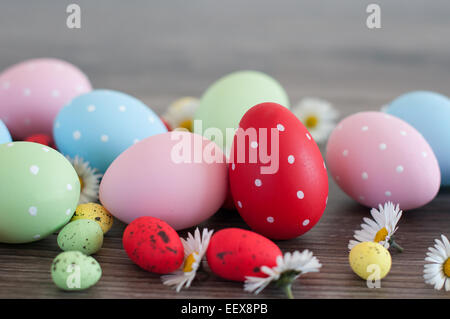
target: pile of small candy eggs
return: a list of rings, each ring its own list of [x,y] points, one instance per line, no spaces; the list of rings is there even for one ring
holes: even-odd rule
[[[15,65],[0,73],[0,179],[18,181],[14,186],[0,186],[0,243],[24,243],[39,240],[59,230],[58,245],[64,252],[56,258],[52,266],[52,275],[56,284],[63,289],[68,289],[62,269],[75,262],[86,269],[81,290],[96,283],[101,275],[101,268],[91,256],[102,247],[103,235],[111,227],[104,220],[112,221],[112,215],[129,225],[124,234],[124,247],[131,259],[142,268],[157,273],[168,273],[177,269],[183,264],[183,245],[175,231],[198,225],[209,218],[222,207],[225,201],[232,202],[244,220],[255,232],[272,239],[293,239],[315,227],[324,212],[328,199],[327,166],[338,185],[351,197],[361,204],[372,207],[389,200],[400,204],[403,209],[413,209],[424,205],[435,197],[441,184],[450,184],[450,153],[440,146],[450,138],[450,132],[442,122],[445,114],[450,115],[449,98],[430,92],[416,92],[400,97],[390,104],[386,113],[366,112],[355,114],[341,121],[331,135],[327,147],[325,164],[318,147],[306,128],[290,111],[287,94],[277,81],[263,73],[251,71],[234,72],[218,80],[206,90],[192,120],[199,120],[204,129],[219,128],[225,137],[227,128],[277,129],[264,139],[257,135],[248,141],[246,155],[253,149],[270,148],[269,141],[273,133],[279,136],[279,160],[273,173],[262,173],[271,167],[260,158],[251,163],[239,162],[236,148],[239,129],[234,136],[234,142],[216,140],[214,144],[207,138],[188,132],[177,132],[178,140],[174,139],[165,122],[144,103],[125,93],[109,90],[93,90],[88,78],[77,68],[69,63],[53,59],[35,59]],[[81,209],[78,205],[83,182],[66,157],[83,158],[95,171],[104,174],[99,188],[99,199],[103,206],[92,203],[103,216],[72,214]],[[181,141],[187,150],[199,144],[202,152],[208,150],[222,161],[173,163],[172,150]],[[158,253],[133,249],[141,239],[153,250],[163,247],[174,253],[166,263],[152,261]],[[225,278],[235,278],[221,269],[217,254],[207,253],[213,271]],[[136,223],[155,225],[144,236],[135,231]],[[281,252],[273,248],[273,256],[265,264],[271,265]],[[427,107],[432,104],[436,107],[431,112]],[[155,242],[151,242],[148,235],[154,235]],[[157,234],[163,229],[166,237]],[[167,238],[174,246],[167,246]]]

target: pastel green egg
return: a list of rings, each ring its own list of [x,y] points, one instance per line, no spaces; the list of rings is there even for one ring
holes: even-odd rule
[[[60,231],[57,238],[58,246],[65,251],[79,251],[87,255],[95,254],[103,246],[103,232],[100,226],[97,222],[87,219],[81,219],[69,223]]]
[[[360,277],[365,280],[369,278],[376,280],[381,280],[389,273],[392,261],[391,256],[388,250],[378,243],[374,242],[362,242],[352,248],[349,255],[349,260],[352,270]]]
[[[65,157],[54,149],[40,144],[28,142],[12,142],[0,145],[0,242],[7,243],[25,243],[35,241],[46,237],[59,229],[70,220],[77,205],[80,194],[80,185],[78,177],[73,167]]]
[[[67,291],[77,291],[89,288],[97,283],[101,277],[102,273],[101,267],[93,257],[87,256],[77,251],[67,251],[59,254],[53,261],[51,268],[51,273],[52,279],[56,286]]]
[[[218,80],[214,83],[206,90],[201,99],[200,104],[195,113],[194,120],[200,120],[201,122],[194,122],[194,133],[198,133],[207,137],[205,130],[209,128],[217,128],[221,130],[222,138],[215,136],[214,141],[225,150],[229,150],[234,136],[234,129],[237,128],[242,117],[250,108],[260,103],[267,102],[274,102],[289,107],[289,100],[285,91],[279,82],[266,74],[255,71],[239,71],[227,75]],[[227,127],[229,130],[230,137],[226,139]]]

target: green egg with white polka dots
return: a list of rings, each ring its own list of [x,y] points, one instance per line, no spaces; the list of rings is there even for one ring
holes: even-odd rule
[[[56,231],[66,224],[71,218],[76,208],[80,194],[80,184],[78,176],[72,165],[62,154],[51,148],[38,143],[24,142],[13,142],[0,145],[0,243],[27,243],[42,239]]]
[[[53,261],[51,268],[51,277],[56,286],[63,290],[70,291],[78,291],[90,288],[98,282],[102,275],[102,271],[100,265],[93,257],[87,256],[80,252],[76,251],[67,251],[59,254]]]
[[[69,223],[59,232],[57,240],[58,246],[65,251],[79,251],[87,255],[95,254],[102,247],[103,241],[103,233],[102,229],[98,223],[94,221],[86,219],[81,219]]]

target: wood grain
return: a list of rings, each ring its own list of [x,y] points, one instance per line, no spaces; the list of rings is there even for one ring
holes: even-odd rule
[[[225,1],[135,1],[126,3],[118,1],[77,1],[82,7],[82,30],[68,30],[65,26],[65,7],[70,1],[44,1],[34,2],[10,0],[0,3],[0,69],[31,57],[50,56],[65,59],[81,67],[89,76],[95,87],[117,89],[137,96],[161,114],[171,100],[187,95],[199,96],[209,84],[222,75],[238,69],[257,69],[268,73],[280,80],[294,103],[303,96],[321,96],[335,104],[342,116],[358,111],[375,109],[406,91],[417,89],[430,89],[449,95],[450,63],[450,45],[448,41],[450,4],[446,0],[426,1],[377,1],[382,7],[382,29],[375,31],[365,28],[367,1],[284,1]],[[393,252],[393,268],[380,289],[370,289],[349,269],[347,243],[370,210],[355,203],[342,192],[330,178],[330,193],[328,206],[322,219],[314,229],[298,239],[277,242],[283,251],[311,249],[323,264],[322,272],[302,277],[293,287],[296,298],[450,298],[449,294],[424,284],[422,274],[426,250],[441,233],[450,235],[450,190],[443,189],[434,201],[423,208],[407,212],[399,224],[398,241],[406,250],[401,254]],[[34,244],[18,245],[0,244],[0,298],[283,298],[280,291],[269,287],[258,297],[243,292],[241,284],[225,281],[211,274],[204,275],[189,289],[178,294],[161,284],[159,277],[143,271],[131,263],[122,248],[121,235],[125,225],[117,222],[105,238],[104,247],[95,256],[103,268],[103,277],[97,285],[84,292],[68,293],[57,290],[50,278],[50,263],[59,252],[54,235]],[[235,211],[221,211],[202,225],[217,230],[227,227],[246,227]]]

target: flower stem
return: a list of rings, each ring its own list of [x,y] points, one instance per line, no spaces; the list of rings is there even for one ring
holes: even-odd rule
[[[403,247],[402,247],[395,241],[393,237],[388,241],[390,242],[390,246],[396,249],[401,253],[404,251]]]
[[[276,286],[282,289],[285,293],[288,299],[294,299],[294,297],[292,291],[292,284],[294,280],[298,277],[300,273],[297,271],[290,270],[292,271],[283,272],[280,277],[275,283]]]
[[[291,287],[292,287],[291,283],[290,283],[288,284],[287,284],[283,286],[283,290],[285,293],[288,299],[294,299],[294,298]]]

